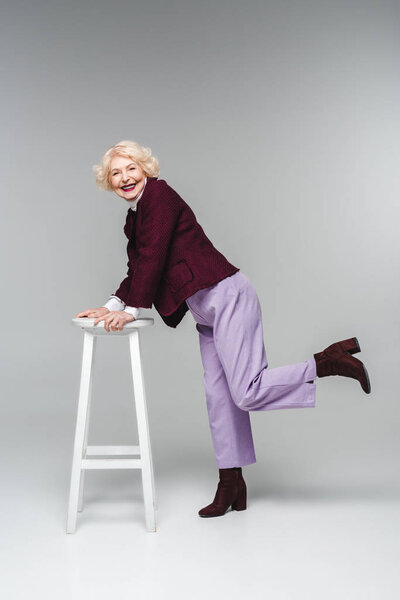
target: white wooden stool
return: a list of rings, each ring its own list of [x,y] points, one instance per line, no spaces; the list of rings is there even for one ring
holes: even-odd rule
[[[140,350],[139,329],[154,324],[154,318],[141,318],[124,325],[122,331],[114,331],[106,332],[103,321],[94,326],[94,318],[73,318],[72,323],[84,330],[84,338],[80,387],[73,454],[67,524],[67,533],[75,533],[78,512],[82,511],[83,501],[84,476],[86,469],[141,469],[146,525],[147,531],[156,532],[154,475],[149,432],[146,400]],[[129,342],[134,394],[138,428],[139,446],[87,446],[88,435],[94,359],[96,343],[96,339],[98,335],[115,336],[128,336]]]

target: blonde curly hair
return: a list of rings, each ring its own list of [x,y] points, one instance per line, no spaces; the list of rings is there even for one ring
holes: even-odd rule
[[[158,159],[152,155],[151,148],[142,146],[137,142],[128,140],[124,140],[119,142],[107,150],[103,156],[100,165],[93,165],[93,170],[95,173],[95,180],[98,187],[109,192],[113,190],[110,180],[110,167],[112,158],[117,155],[131,158],[141,167],[147,176],[152,177],[157,177],[160,171]]]

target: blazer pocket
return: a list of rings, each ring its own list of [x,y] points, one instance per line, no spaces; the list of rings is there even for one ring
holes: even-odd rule
[[[171,267],[165,275],[164,277],[166,281],[173,291],[178,291],[185,285],[189,282],[193,280],[194,276],[190,268],[184,259],[182,259]]]

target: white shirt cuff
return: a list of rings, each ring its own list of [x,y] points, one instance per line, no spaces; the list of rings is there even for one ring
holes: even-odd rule
[[[113,296],[109,298],[109,299],[103,306],[107,308],[111,311],[120,311],[124,310],[125,306],[125,303],[117,297]]]
[[[126,306],[124,310],[124,312],[126,312],[132,315],[136,320],[138,317],[140,312],[140,308],[134,307]]]

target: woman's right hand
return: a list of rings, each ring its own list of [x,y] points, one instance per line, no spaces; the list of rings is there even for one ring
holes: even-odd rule
[[[77,314],[74,318],[88,317],[89,318],[97,318],[105,315],[109,313],[111,311],[105,307],[98,307],[100,308],[96,308],[88,309]]]

